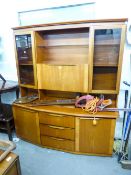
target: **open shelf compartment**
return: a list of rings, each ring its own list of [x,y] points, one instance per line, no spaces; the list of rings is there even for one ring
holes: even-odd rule
[[[87,64],[88,62],[88,57],[89,47],[88,49],[89,43],[89,28],[79,28],[77,29],[57,30],[51,31],[45,32],[47,31],[42,31],[36,32],[35,36],[36,42],[36,53],[37,63],[43,63],[47,62],[59,64]]]

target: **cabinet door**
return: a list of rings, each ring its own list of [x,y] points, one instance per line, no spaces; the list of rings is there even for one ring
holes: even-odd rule
[[[15,122],[16,134],[22,138],[34,143],[39,144],[40,142],[40,137],[39,124],[38,113],[33,111],[28,110],[17,107],[13,107],[13,111],[14,117]]]
[[[51,65],[41,64],[37,64],[38,87],[39,89],[58,90],[62,91],[81,92],[88,92],[88,64],[74,65]]]
[[[83,153],[87,153],[105,155],[110,155],[112,154],[114,137],[115,121],[115,119],[105,119],[97,118],[96,121],[96,125],[93,124],[93,118],[80,118],[79,121],[79,151]]]
[[[125,26],[123,25],[109,25],[108,23],[108,26],[95,26],[93,30],[92,31],[92,38],[93,36],[92,45],[93,45],[92,52],[92,57],[90,62],[92,66],[90,67],[92,67],[90,71],[92,72],[91,83],[91,91],[95,93],[114,93],[114,94],[118,93],[119,89],[120,78],[122,62],[125,37]]]
[[[23,86],[32,87],[36,86],[36,71],[34,51],[34,36],[33,32],[26,32],[28,33],[23,32],[21,33],[19,33],[15,34],[16,53],[16,57],[17,65],[19,76],[19,83]]]

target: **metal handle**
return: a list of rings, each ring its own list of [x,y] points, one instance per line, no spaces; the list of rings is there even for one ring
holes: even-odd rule
[[[64,141],[65,139],[56,138],[54,137],[50,137],[55,140]]]
[[[37,113],[37,112],[32,110],[24,109],[21,108],[21,110],[32,113]]]
[[[49,114],[47,115],[59,117],[63,117],[63,115],[57,114]]]
[[[91,118],[79,118],[82,120],[100,120],[100,118],[96,118],[95,117]]]
[[[54,129],[58,129],[63,130],[66,128],[62,127],[61,127],[49,125],[47,126]]]
[[[76,65],[71,65],[73,64],[69,65],[59,64],[51,64],[48,66],[58,66],[62,67],[69,66],[78,66]],[[48,65],[47,63],[46,65]]]

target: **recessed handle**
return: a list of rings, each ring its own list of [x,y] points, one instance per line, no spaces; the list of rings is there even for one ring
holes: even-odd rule
[[[86,118],[85,119],[84,117],[79,119],[83,120],[100,120],[100,118]]]
[[[62,117],[63,117],[63,115],[57,114],[48,114],[49,116]]]
[[[65,139],[58,138],[52,137],[51,136],[52,139],[60,141],[64,141]]]
[[[52,66],[65,67],[74,66],[78,66],[76,65],[66,65],[62,64],[64,65],[60,64],[48,64],[46,65]]]
[[[65,130],[64,129],[66,128],[57,126],[48,125],[48,127],[55,129]]]

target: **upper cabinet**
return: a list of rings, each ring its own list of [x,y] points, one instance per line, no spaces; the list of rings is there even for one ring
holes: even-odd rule
[[[83,92],[87,93],[88,91],[88,60],[89,54],[88,56],[89,50],[88,52],[89,44],[89,27],[85,28],[69,29],[42,31],[35,32],[36,48],[37,70],[38,84],[38,88],[40,89],[53,90],[64,91],[79,92]]]
[[[35,60],[34,45],[34,37],[33,32],[17,32],[17,34],[15,36],[16,54],[16,60],[18,69],[19,81],[20,85],[24,87],[36,87],[36,64]]]
[[[91,74],[90,81],[90,92],[95,93],[101,93],[116,94],[119,92],[120,76],[122,64],[123,52],[125,36],[125,26],[121,25],[115,25],[109,24],[106,26],[96,26],[92,27],[91,36],[91,42],[92,46],[91,47],[90,68],[90,76]]]
[[[120,81],[122,64],[123,52],[125,40],[126,30],[126,23],[125,25],[126,19],[114,20],[102,20],[71,22],[66,23],[37,25],[31,26],[14,28],[16,51],[16,56],[19,80],[20,85],[22,94],[24,95],[28,94],[28,89],[31,89],[31,93],[34,92],[33,89],[41,91],[42,90],[58,91],[78,93],[110,94],[118,94],[119,92]]]

